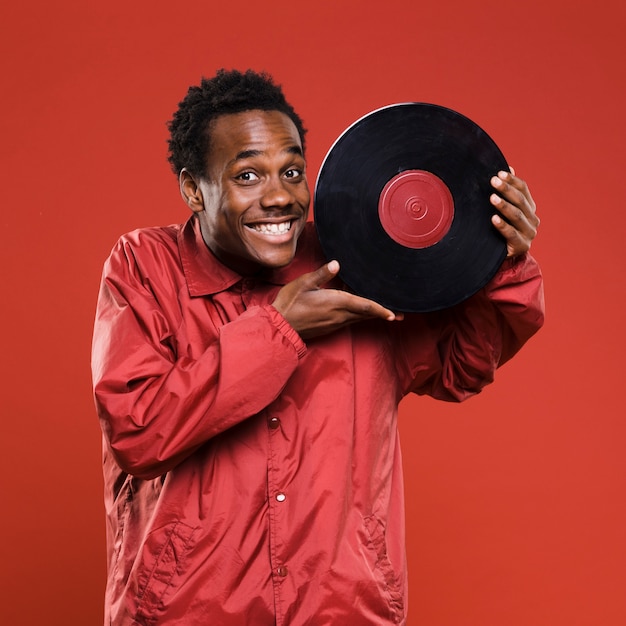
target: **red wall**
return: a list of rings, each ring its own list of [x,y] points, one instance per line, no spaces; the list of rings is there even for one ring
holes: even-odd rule
[[[166,122],[188,86],[220,66],[266,68],[282,83],[309,127],[310,180],[313,184],[325,151],[348,124],[376,107],[402,101],[427,101],[449,106],[472,118],[488,131],[520,174],[530,182],[543,224],[533,249],[545,272],[548,316],[546,327],[481,396],[457,407],[413,397],[402,406],[401,427],[405,454],[410,578],[410,626],[623,626],[626,622],[626,478],[624,409],[624,254],[625,4],[569,0],[450,2],[323,0],[299,3],[209,2],[26,0],[0,8],[1,84],[1,271],[3,332],[0,438],[1,622],[8,625],[80,626],[100,623],[105,568],[99,430],[90,395],[89,351],[92,320],[101,264],[118,235],[134,227],[182,221],[187,214],[165,160]]]

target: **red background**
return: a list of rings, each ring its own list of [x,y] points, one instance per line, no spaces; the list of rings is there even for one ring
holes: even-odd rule
[[[548,318],[544,329],[481,396],[457,407],[412,397],[402,406],[401,429],[405,456],[410,587],[409,625],[446,626],[623,626],[626,622],[626,478],[624,409],[624,254],[625,3],[551,0],[460,2],[317,0],[306,3],[204,2],[28,0],[0,8],[1,84],[1,260],[3,342],[0,441],[1,537],[0,621],[8,625],[82,626],[101,623],[105,563],[99,428],[91,400],[89,362],[91,328],[101,265],[118,235],[132,228],[185,220],[187,213],[165,159],[166,122],[189,85],[221,66],[269,70],[281,84],[309,127],[309,178],[313,185],[324,154],[344,127],[371,110],[394,102],[425,101],[453,107],[484,127],[531,186],[543,225],[533,249],[545,273]]]

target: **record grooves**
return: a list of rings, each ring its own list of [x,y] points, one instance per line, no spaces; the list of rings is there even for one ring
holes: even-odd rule
[[[341,265],[340,276],[349,288],[396,311],[425,312],[451,307],[473,295],[492,278],[506,255],[506,243],[489,221],[495,210],[488,199],[493,191],[489,181],[499,170],[508,169],[505,158],[491,138],[470,119],[450,109],[425,103],[404,103],[378,109],[355,122],[338,138],[324,159],[315,189],[315,221],[322,247],[328,259],[337,259]]]

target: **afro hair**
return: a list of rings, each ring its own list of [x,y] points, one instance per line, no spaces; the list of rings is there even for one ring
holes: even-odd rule
[[[184,167],[194,176],[204,176],[207,166],[206,160],[210,143],[210,132],[211,122],[221,115],[238,113],[251,110],[278,111],[287,115],[295,124],[304,148],[306,130],[301,119],[285,98],[280,85],[275,84],[271,76],[248,69],[244,72],[220,69],[212,79],[202,78],[199,86],[191,86],[167,126],[170,133],[168,159],[176,177]]]

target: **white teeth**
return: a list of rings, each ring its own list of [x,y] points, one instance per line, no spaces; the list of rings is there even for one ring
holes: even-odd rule
[[[275,235],[281,235],[286,233],[290,230],[292,222],[288,221],[289,222],[275,223],[269,223],[255,224],[251,227],[256,231],[264,234]]]

